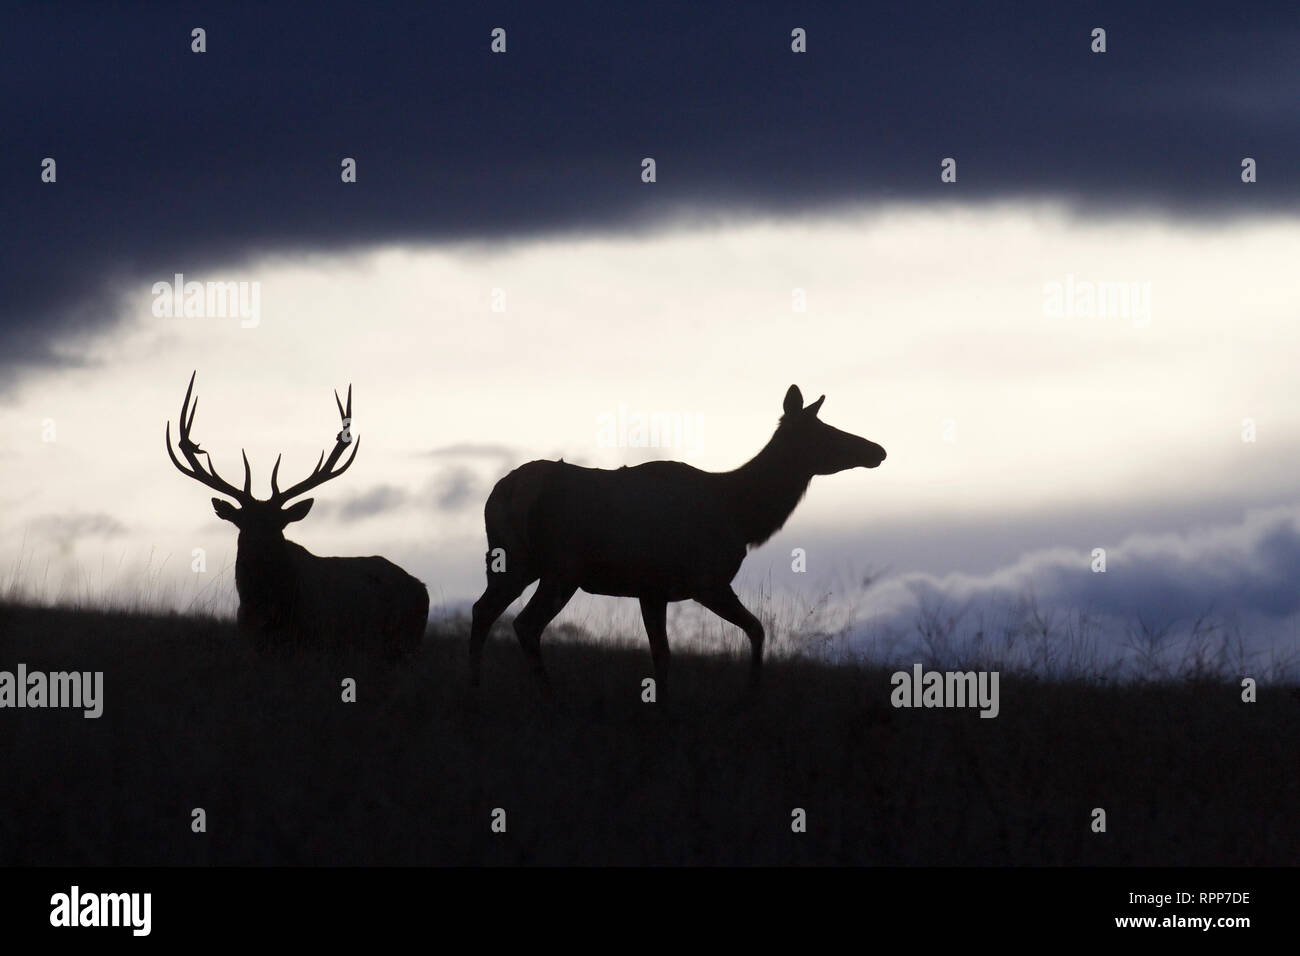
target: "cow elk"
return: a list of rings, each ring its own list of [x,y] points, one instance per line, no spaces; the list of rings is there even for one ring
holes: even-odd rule
[[[384,557],[319,557],[284,537],[284,527],[307,516],[314,502],[310,498],[290,504],[291,500],[342,474],[354,462],[360,442],[351,435],[351,386],[346,407],[335,396],[343,426],[327,459],[323,451],[309,477],[283,490],[278,487],[279,456],[271,473],[271,497],[257,500],[251,492],[251,469],[244,453],[244,481],[242,490],[221,479],[208,454],[190,436],[198,401],[190,405],[195,375],[191,377],[181,409],[178,447],[189,468],[179,462],[170,437],[170,421],[166,429],[167,451],[174,465],[183,473],[235,502],[211,498],[216,515],[239,527],[235,579],[240,602],[237,621],[240,632],[263,646],[330,651],[353,651],[380,656],[398,655],[419,647],[426,628],[429,602],[426,586]],[[354,445],[350,457],[335,468],[348,445]]]
[[[513,623],[519,643],[543,688],[548,684],[540,653],[541,633],[577,591],[639,598],[660,693],[665,689],[670,656],[666,628],[667,603],[692,599],[744,631],[751,644],[750,688],[755,691],[760,683],[764,634],[762,623],[742,604],[730,585],[750,548],[764,542],[783,526],[815,475],[827,475],[856,467],[875,468],[887,457],[881,445],[836,429],[817,418],[825,396],[805,408],[800,390],[792,384],[784,399],[784,415],[768,444],[749,462],[730,472],[709,473],[680,462],[658,461],[613,470],[586,468],[558,461],[533,461],[516,468],[497,483],[485,504],[488,584],[473,608],[470,644],[470,684],[479,686],[483,645],[493,623],[532,582],[539,581],[536,591]]]

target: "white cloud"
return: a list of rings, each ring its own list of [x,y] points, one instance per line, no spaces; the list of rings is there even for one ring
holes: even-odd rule
[[[38,515],[76,512],[109,514],[129,529],[120,536],[80,542],[75,559],[91,566],[123,555],[173,555],[168,572],[184,582],[192,548],[205,547],[217,566],[234,555],[234,530],[211,515],[208,491],[176,474],[162,449],[163,421],[176,415],[189,372],[198,367],[196,433],[227,476],[239,474],[239,448],[246,447],[263,493],[277,452],[289,480],[308,470],[339,428],[331,390],[354,383],[356,429],[366,440],[352,471],[315,495],[336,510],[379,487],[395,508],[369,509],[365,521],[311,520],[293,526],[292,537],[320,554],[388,554],[428,581],[435,596],[473,597],[481,587],[481,495],[510,462],[549,456],[609,467],[627,462],[629,449],[601,447],[598,416],[616,407],[695,414],[707,425],[696,448],[644,450],[644,457],[680,457],[710,470],[735,467],[755,452],[774,429],[785,387],[796,381],[810,397],[826,393],[825,420],[885,444],[890,458],[879,470],[817,479],[786,533],[833,526],[847,535],[874,519],[926,527],[943,516],[972,519],[1126,506],[1161,495],[1186,502],[1189,528],[1200,504],[1224,494],[1263,500],[1291,481],[1300,440],[1300,407],[1292,400],[1300,290],[1289,278],[1300,226],[1288,219],[1193,224],[1147,219],[1081,221],[1052,206],[900,207],[830,217],[713,222],[644,233],[373,250],[346,256],[276,259],[210,274],[198,263],[177,263],[189,279],[261,282],[261,322],[241,329],[238,319],[155,318],[147,281],[122,304],[133,317],[125,332],[84,344],[85,367],[53,370],[29,381],[0,414],[8,447],[0,562],[15,562],[23,528],[30,559],[44,547],[32,525]],[[1043,314],[1043,285],[1066,277],[1151,283],[1153,314],[1146,329],[1117,318],[1050,319]],[[444,473],[429,448],[492,448]],[[806,290],[808,312],[791,311],[791,292]],[[1242,443],[1241,422],[1255,419],[1258,441]],[[506,312],[490,311],[495,288],[505,290]],[[57,423],[56,441],[41,441],[45,420]],[[952,419],[954,441],[944,441],[944,419]]]

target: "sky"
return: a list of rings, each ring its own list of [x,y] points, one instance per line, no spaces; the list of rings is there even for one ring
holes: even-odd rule
[[[772,434],[789,384],[826,399],[821,418],[887,447],[882,468],[818,478],[784,529],[747,559],[738,590],[781,610],[790,631],[832,605],[855,648],[896,648],[928,613],[979,633],[981,612],[1006,621],[1032,607],[1101,617],[1116,652],[1128,630],[1215,615],[1264,661],[1300,652],[1299,414],[1292,399],[1300,290],[1290,277],[1298,239],[1297,12],[1268,5],[896,7],[663,4],[642,6],[485,4],[467,12],[329,3],[304,11],[17,5],[4,14],[0,288],[0,581],[47,599],[144,600],[171,606],[233,607],[234,528],[212,515],[207,491],[170,468],[161,437],[196,369],[196,436],[228,477],[246,448],[263,493],[277,453],[285,475],[305,474],[338,429],[332,391],[353,385],[355,431],[366,439],[351,472],[316,491],[313,512],[289,534],[317,554],[385,554],[428,582],[435,605],[459,609],[482,589],[482,503],[495,480],[525,460],[554,457],[604,467],[669,457],[717,471],[743,464]],[[244,292],[244,312],[188,315],[161,298],[176,276]],[[583,621],[630,610],[595,598],[565,612]],[[667,423],[655,447],[639,447],[638,419]],[[806,31],[806,53],[791,50],[793,29]],[[341,181],[344,159],[356,160],[356,182]]]

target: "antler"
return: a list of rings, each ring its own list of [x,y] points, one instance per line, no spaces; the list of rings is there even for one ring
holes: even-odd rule
[[[335,391],[335,396],[343,428],[336,437],[336,443],[327,459],[323,450],[312,473],[305,479],[282,491],[278,487],[277,482],[280,459],[278,455],[271,477],[272,495],[270,500],[282,505],[291,499],[340,475],[350,467],[359,449],[359,435],[354,439],[350,432],[352,412],[352,392],[349,384],[346,410]],[[349,444],[353,445],[352,453],[340,468],[333,469]]]
[[[190,402],[196,371],[191,376],[181,409],[179,425],[179,449],[190,466],[188,469],[181,464],[173,450],[170,435],[170,420],[166,427],[166,438],[167,450],[172,462],[182,473],[243,504],[252,500],[251,485],[251,472],[247,456],[243,452],[243,460],[245,476],[243,491],[238,489],[220,477],[212,463],[210,455],[189,437],[197,409],[197,397],[191,409]],[[201,454],[207,458],[206,470],[197,457]]]

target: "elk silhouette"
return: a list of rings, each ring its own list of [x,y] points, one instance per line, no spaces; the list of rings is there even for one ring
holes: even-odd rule
[[[334,393],[343,426],[327,459],[323,451],[309,477],[281,491],[278,486],[279,456],[271,473],[271,498],[259,501],[251,493],[251,472],[247,456],[243,453],[244,485],[240,490],[219,477],[209,454],[190,438],[198,401],[189,407],[196,375],[192,374],[179,417],[179,450],[190,467],[182,465],[172,448],[169,421],[166,428],[167,450],[172,462],[182,473],[234,500],[237,506],[219,498],[210,499],[217,516],[239,527],[235,577],[240,602],[237,619],[240,632],[269,647],[277,643],[299,648],[376,651],[383,655],[396,655],[418,647],[426,629],[429,601],[426,585],[383,557],[319,557],[284,537],[284,527],[307,516],[315,500],[289,501],[343,473],[354,461],[360,444],[350,433],[352,410],[350,385],[346,409]],[[334,468],[350,443],[353,451],[341,467]],[[198,456],[207,457],[206,469]]]
[[[666,626],[666,603],[692,599],[745,632],[751,643],[750,688],[756,691],[761,677],[764,630],[759,620],[743,606],[730,585],[750,547],[763,543],[782,527],[814,477],[857,467],[876,468],[887,456],[882,446],[830,426],[817,418],[825,396],[805,408],[800,390],[792,384],[784,399],[784,415],[768,444],[749,462],[730,472],[706,472],[677,461],[656,461],[615,470],[586,468],[558,461],[530,461],[498,481],[484,506],[488,542],[486,590],[473,607],[470,647],[471,685],[479,686],[483,645],[493,622],[535,580],[538,589],[513,623],[518,640],[541,685],[549,686],[540,653],[541,633],[577,591],[639,598],[659,689],[665,689],[670,657]]]

